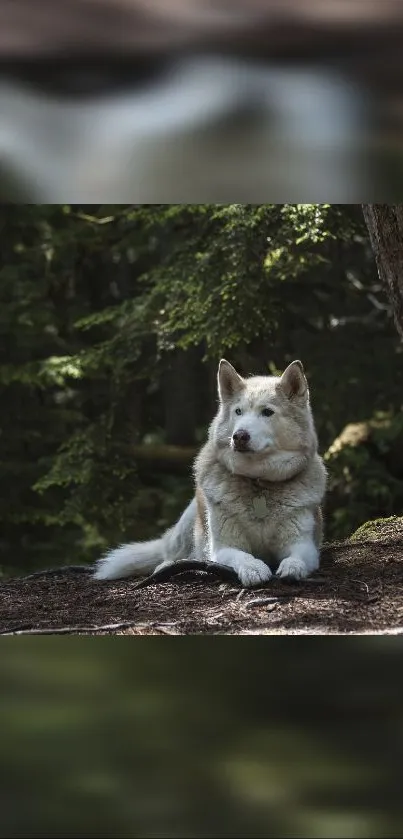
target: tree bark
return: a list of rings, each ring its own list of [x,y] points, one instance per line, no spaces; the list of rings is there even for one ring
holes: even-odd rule
[[[382,204],[363,204],[362,208],[377,266],[379,277],[386,287],[393,309],[395,324],[401,338],[403,338],[403,204],[396,205]]]
[[[198,352],[197,348],[191,347],[186,351],[179,349],[173,351],[163,379],[164,389],[165,419],[164,424],[167,444],[175,446],[192,446],[195,442],[195,430],[197,423],[197,392],[200,376],[197,371]]]

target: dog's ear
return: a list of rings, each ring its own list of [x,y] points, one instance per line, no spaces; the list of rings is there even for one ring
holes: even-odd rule
[[[308,386],[303,367],[301,361],[296,360],[290,363],[282,375],[280,381],[281,389],[288,398],[301,397],[307,394],[308,390]]]
[[[221,359],[218,368],[218,391],[221,402],[229,399],[241,391],[245,387],[245,383],[242,377],[237,372],[233,366],[226,359]]]

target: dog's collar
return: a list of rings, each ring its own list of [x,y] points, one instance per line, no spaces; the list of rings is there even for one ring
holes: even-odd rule
[[[289,477],[282,480],[275,480],[271,481],[260,478],[259,477],[255,478],[244,476],[247,481],[251,482],[255,489],[259,491],[270,489],[274,485],[283,485],[295,479],[301,473],[299,472]]]

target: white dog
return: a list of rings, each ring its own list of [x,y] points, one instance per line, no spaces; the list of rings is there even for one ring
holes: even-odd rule
[[[253,586],[269,580],[275,566],[277,577],[302,579],[318,568],[322,528],[321,505],[326,489],[326,470],[317,450],[317,439],[309,399],[308,387],[301,362],[293,361],[281,376],[257,376],[242,378],[227,360],[221,360],[218,373],[219,410],[210,427],[207,441],[195,461],[195,496],[177,523],[160,538],[152,541],[124,545],[110,552],[98,562],[94,577],[101,580],[151,573],[160,566],[185,558],[216,561],[235,570],[243,586]]]

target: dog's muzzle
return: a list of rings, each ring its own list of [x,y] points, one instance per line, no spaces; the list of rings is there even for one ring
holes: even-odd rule
[[[232,440],[234,450],[240,452],[244,452],[249,451],[250,435],[246,430],[241,429],[233,433]]]

